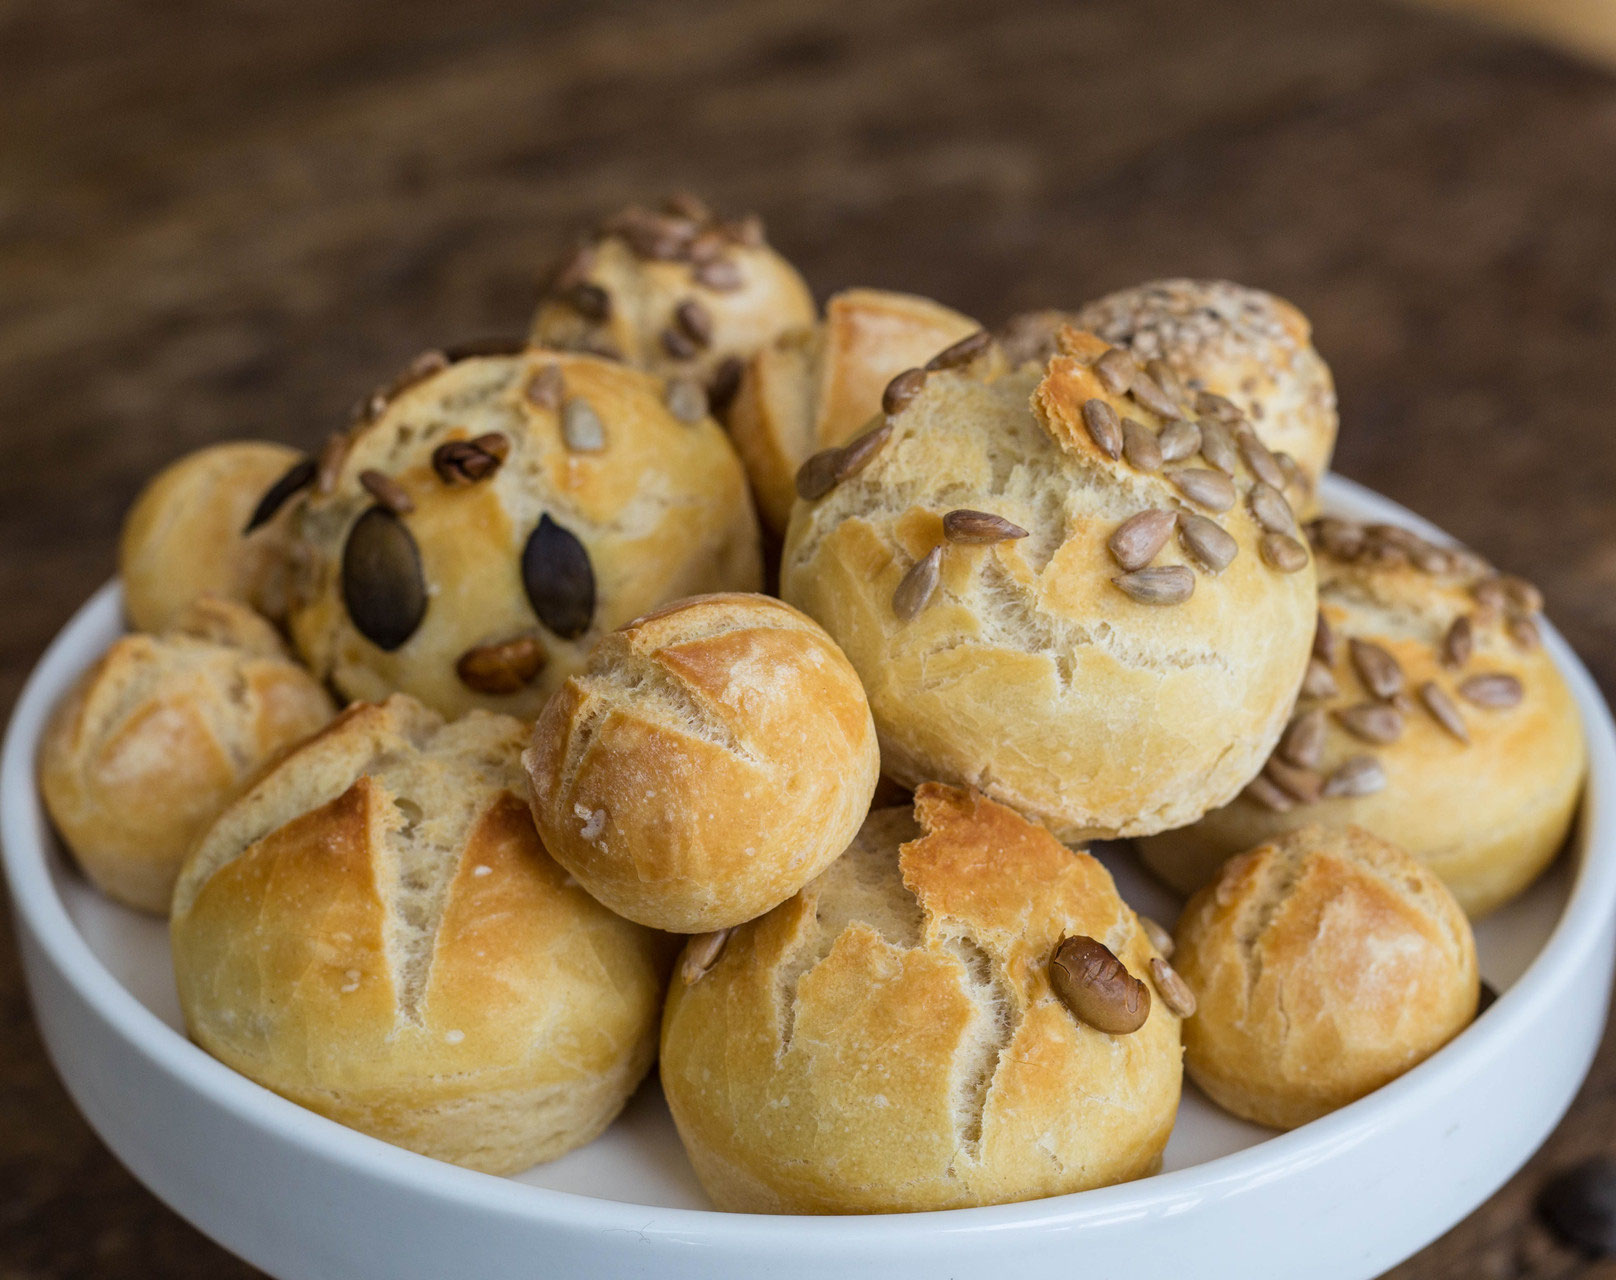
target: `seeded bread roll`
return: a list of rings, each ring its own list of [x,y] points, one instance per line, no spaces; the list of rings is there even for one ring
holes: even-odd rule
[[[661,1078],[679,1132],[702,1186],[720,1209],[772,1213],[892,1212],[962,1207],[1054,1196],[1154,1172],[1174,1121],[1181,1083],[1179,1021],[1163,999],[1144,996],[1148,1016],[1131,1034],[1108,1034],[1075,1017],[1051,987],[1049,958],[1064,937],[1085,936],[1126,966],[1125,981],[1148,983],[1155,952],[1101,864],[978,794],[926,783],[916,792],[915,807],[872,812],[850,849],[796,896],[763,918],[734,930],[704,975],[710,940],[697,938],[685,950],[691,986],[675,979],[663,1018]]]
[[[366,418],[326,450],[321,477],[296,499],[291,633],[307,663],[350,698],[375,701],[398,689],[449,715],[479,706],[532,718],[552,690],[577,669],[598,637],[669,599],[707,591],[756,589],[761,583],[758,535],[742,469],[720,428],[699,409],[682,421],[680,399],[657,377],[594,356],[531,351],[449,361],[435,353],[369,406]]]
[[[905,786],[930,778],[974,786],[1049,825],[1063,839],[1140,834],[1178,827],[1233,797],[1259,769],[1278,736],[1306,663],[1316,605],[1312,565],[1283,496],[1253,473],[1274,475],[1274,461],[1249,432],[1239,436],[1213,420],[1185,421],[1169,394],[1092,336],[1068,330],[1047,367],[1005,371],[990,347],[963,366],[933,370],[878,433],[860,441],[821,475],[812,459],[799,482],[808,495],[794,510],[782,564],[782,595],[825,626],[863,678],[880,737],[884,771]]]
[[[1460,1032],[1474,1017],[1480,988],[1470,923],[1441,881],[1402,850],[1358,828],[1301,828],[1227,862],[1218,879],[1190,900],[1176,930],[1173,963],[1197,997],[1197,1012],[1184,1023],[1185,1065],[1194,1082],[1225,1110],[1261,1124],[1289,1130],[1356,1100],[1413,1067]]]
[[[923,297],[871,289],[853,289],[831,296],[820,325],[787,333],[754,355],[748,363],[728,419],[732,438],[745,464],[764,523],[775,533],[784,533],[796,495],[794,481],[798,468],[815,451],[845,444],[881,412],[883,391],[897,374],[923,365],[934,355],[980,328],[973,320]]]
[[[272,618],[284,617],[287,535],[285,518],[268,520],[249,532],[247,528],[265,492],[301,461],[297,451],[274,443],[243,441],[210,446],[182,456],[148,482],[125,518],[118,553],[126,613],[136,629],[153,633],[167,629],[184,606],[207,593],[249,604]]]
[[[1405,529],[1325,518],[1310,525],[1320,576],[1321,624],[1312,663],[1290,727],[1269,764],[1242,796],[1190,826],[1140,842],[1146,864],[1182,893],[1208,882],[1226,856],[1305,824],[1360,825],[1408,850],[1440,876],[1467,912],[1477,917],[1517,895],[1540,874],[1561,847],[1574,816],[1586,766],[1586,752],[1572,695],[1540,642],[1535,617],[1542,600],[1529,583],[1499,575],[1472,553],[1430,545]]]
[[[322,727],[336,711],[321,686],[287,656],[269,624],[239,604],[209,598],[178,611],[174,630],[159,636],[136,634],[121,637],[81,679],[53,716],[42,743],[39,766],[41,791],[54,823],[89,879],[113,899],[155,914],[166,914],[175,879],[187,851],[245,781],[274,755]]]
[[[658,211],[632,205],[605,221],[556,268],[533,322],[532,339],[535,345],[603,354],[669,378],[685,380],[711,393],[715,412],[728,406],[745,360],[786,331],[812,326],[816,316],[812,295],[799,273],[766,243],[762,224],[755,216],[723,220],[692,196],[674,196]]]
[[[597,900],[629,919],[658,928],[695,934],[752,920],[791,896],[844,850],[869,810],[880,767],[874,727],[859,678],[833,641],[812,620],[766,595],[699,596],[643,617],[597,644],[583,674],[569,679],[543,709],[524,760],[531,780],[535,821],[549,851]]]
[[[355,706],[258,780],[208,831],[188,861],[176,890],[171,932],[180,1000],[191,1035],[205,1050],[256,1082],[335,1121],[420,1153],[493,1173],[513,1173],[591,1141],[615,1117],[652,1062],[661,989],[662,945],[652,933],[612,915],[571,882],[545,854],[521,794],[522,722],[479,711],[449,724],[405,696]]]

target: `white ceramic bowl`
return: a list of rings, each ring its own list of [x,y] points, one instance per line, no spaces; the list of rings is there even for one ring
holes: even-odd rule
[[[115,1153],[155,1193],[220,1243],[281,1280],[516,1280],[542,1276],[724,1280],[827,1275],[843,1280],[963,1280],[1010,1275],[1128,1275],[1131,1280],[1258,1280],[1262,1277],[1365,1280],[1406,1257],[1467,1214],[1528,1158],[1566,1109],[1590,1065],[1603,1025],[1611,975],[1616,881],[1616,736],[1596,686],[1555,632],[1545,638],[1580,703],[1590,745],[1591,786],[1571,853],[1532,892],[1478,928],[1483,974],[1505,993],[1488,1013],[1427,1062],[1359,1103],[1280,1136],[1222,1115],[1189,1086],[1162,1174],[1130,1184],[1023,1204],[913,1215],[823,1218],[728,1215],[705,1209],[653,1082],[607,1135],[590,1147],[512,1180],[469,1172],[394,1148],[309,1113],[240,1077],[189,1043],[181,1033],[163,926],[105,902],[77,877],[59,852],[35,793],[35,755],[44,719],[66,687],[120,630],[119,597],[110,586],[87,603],[46,653],[19,700],[0,763],[0,833],[30,994],[50,1054],[75,1101]],[[1393,504],[1332,477],[1325,496],[1342,513],[1422,524]],[[1125,898],[1169,919],[1174,905],[1124,860],[1112,859]]]

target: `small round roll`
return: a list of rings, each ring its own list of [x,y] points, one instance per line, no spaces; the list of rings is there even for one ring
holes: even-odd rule
[[[382,704],[358,704],[260,778],[212,826],[189,859],[176,889],[171,934],[180,1001],[192,1038],[227,1065],[293,1101],[381,1140],[474,1169],[509,1174],[593,1140],[617,1114],[652,1062],[665,952],[656,935],[611,914],[572,883],[544,852],[523,799],[519,754],[526,727],[513,718],[477,711],[449,724],[401,694]]]
[[[976,793],[926,783],[916,791],[915,807],[875,811],[847,852],[789,902],[729,934],[715,960],[713,938],[693,939],[669,996],[662,1031],[661,1081],[680,1135],[702,1186],[721,1209],[768,1213],[899,1212],[1000,1203],[1060,1194],[1143,1176],[1156,1170],[1176,1113],[1181,1081],[1179,1021],[1151,974],[1160,958],[1098,861],[1063,847],[1046,831]],[[1051,956],[1071,937],[1101,956],[1107,989],[1128,988],[1131,1031],[1108,1033],[1077,1016],[1052,985]]]
[[[176,876],[189,849],[247,778],[276,754],[322,727],[336,711],[322,687],[287,655],[270,625],[240,604],[206,597],[178,611],[171,630],[159,636],[137,634],[121,637],[81,679],[55,713],[43,738],[39,765],[41,790],[55,825],[89,879],[112,898],[150,913],[167,914]]]
[[[1282,728],[1307,660],[1316,608],[1313,568],[1272,457],[1253,435],[1191,413],[1120,350],[1069,328],[1048,364],[1007,370],[985,333],[945,352],[905,387],[877,430],[805,464],[782,560],[781,595],[823,625],[846,652],[865,685],[881,741],[884,772],[903,785],[932,779],[973,786],[1048,825],[1063,840],[1143,834],[1180,826],[1233,797],[1261,767]]]
[[[784,332],[811,326],[816,318],[812,294],[796,269],[766,243],[762,222],[754,216],[722,219],[698,199],[684,195],[673,197],[657,210],[632,205],[607,219],[557,265],[532,323],[534,345],[606,355],[667,378],[686,380],[710,394],[714,411],[721,413],[733,396],[744,361]]]
[[[868,706],[857,676],[837,646],[814,622],[778,600],[758,594],[700,596],[657,611],[602,639],[583,674],[569,679],[543,709],[524,760],[530,777],[534,818],[549,851],[598,901],[634,921],[669,931],[692,933],[726,928],[757,917],[794,894],[845,849],[868,811],[879,773],[879,752]]]
[[[1475,1015],[1479,993],[1475,945],[1467,918],[1439,879],[1401,849],[1357,827],[1335,830],[1314,826],[1300,829],[1228,861],[1216,881],[1191,898],[1176,929],[1173,963],[1196,996],[1197,1012],[1184,1023],[1185,1065],[1193,1081],[1219,1105],[1238,1116],[1277,1128],[1294,1128],[1360,1098],[1416,1065],[1459,1033]]]
[[[1320,614],[1311,664],[1290,724],[1260,776],[1234,801],[1189,826],[1140,841],[1144,862],[1165,881],[1186,894],[1207,882],[1227,856],[1303,825],[1362,826],[1406,849],[1440,876],[1467,912],[1478,917],[1521,893],[1553,859],[1571,828],[1586,769],[1586,750],[1573,696],[1541,642],[1536,614],[1542,599],[1529,583],[1499,574],[1473,553],[1433,545],[1400,527],[1324,518],[1309,525],[1320,576]]]
[[[784,534],[795,497],[795,475],[807,457],[820,450],[845,444],[882,412],[883,392],[895,376],[924,364],[934,355],[978,330],[977,322],[927,298],[875,289],[850,289],[828,299],[823,321],[812,329],[791,331],[756,353],[748,363],[727,420],[732,437],[746,467],[763,521],[775,534]]]
[[[272,511],[259,523],[253,519],[268,490],[299,466],[308,465],[297,451],[275,443],[241,441],[209,446],[179,458],[147,483],[124,520],[118,556],[126,612],[135,629],[150,632],[165,631],[187,604],[206,593],[242,602],[277,620],[284,616],[287,567],[287,534],[285,517]]]

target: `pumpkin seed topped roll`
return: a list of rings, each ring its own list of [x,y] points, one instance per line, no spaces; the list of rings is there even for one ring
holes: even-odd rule
[[[881,742],[884,773],[904,785],[931,779],[973,786],[1047,824],[1062,839],[1144,834],[1184,824],[1237,794],[1262,765],[1281,730],[1307,660],[1315,608],[1314,570],[1273,457],[1248,429],[1192,413],[1179,386],[1158,384],[1123,351],[1068,328],[1048,364],[1011,369],[981,332],[938,354],[878,426],[848,444],[804,463],[781,569],[782,596],[820,622],[839,643],[864,681]]]
[[[599,636],[668,600],[700,592],[756,589],[761,573],[757,528],[739,462],[718,424],[701,414],[683,419],[675,389],[656,376],[596,356],[533,350],[452,360],[430,352],[398,384],[373,398],[359,423],[330,443],[307,487],[295,496],[291,633],[306,662],[350,698],[374,700],[404,690],[445,715],[479,707],[532,718],[550,691],[579,667]]]

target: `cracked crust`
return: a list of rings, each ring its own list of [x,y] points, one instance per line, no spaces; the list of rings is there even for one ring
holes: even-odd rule
[[[1173,964],[1198,998],[1198,1012],[1184,1024],[1185,1065],[1194,1082],[1227,1111],[1273,1128],[1294,1128],[1361,1097],[1417,1064],[1457,1034],[1473,1018],[1480,989],[1474,943],[1467,918],[1439,879],[1405,852],[1357,827],[1334,831],[1312,825],[1228,861],[1217,881],[1201,890],[1187,905],[1176,932]]]
[[[1083,933],[1106,942],[1134,975],[1148,981],[1152,946],[1099,863],[978,793],[928,783],[917,790],[914,806],[872,812],[849,850],[793,899],[734,932],[716,966],[693,985],[672,990],[663,1022],[662,1081],[677,1125],[700,1181],[718,1207],[738,1211],[804,1213],[913,1211],[1025,1200],[1126,1180],[1154,1171],[1172,1126],[1180,1089],[1179,1022],[1158,998],[1142,1030],[1115,1038],[1075,1021],[1053,993],[1046,978],[1049,953],[1065,934]]]
[[[492,1172],[514,1172],[588,1142],[614,1118],[652,1061],[662,968],[659,940],[597,904],[546,856],[521,795],[520,721],[479,711],[449,724],[401,694],[380,705],[358,704],[270,770],[218,819],[188,861],[175,896],[171,937],[180,999],[190,1033],[208,1052],[264,1086],[339,1122],[424,1154]]]
[[[859,679],[835,643],[812,621],[781,601],[753,594],[703,596],[657,611],[602,639],[583,674],[569,679],[540,714],[524,763],[531,779],[534,817],[549,850],[594,896],[618,913],[653,927],[690,933],[720,929],[755,918],[791,896],[845,848],[868,810],[880,767],[874,727]]]
[[[1192,599],[1171,608],[1136,603],[1112,583],[1119,571],[1105,544],[1118,524],[1147,507],[1198,512],[1165,474],[1149,474],[1102,455],[1081,425],[1082,403],[1095,397],[1153,427],[1161,420],[1104,389],[1088,364],[1105,345],[1069,330],[1066,347],[1043,368],[1008,370],[991,354],[966,371],[932,373],[918,396],[892,420],[894,434],[868,467],[815,503],[797,503],[782,560],[781,594],[827,627],[863,678],[880,736],[885,772],[906,786],[930,779],[974,786],[1047,824],[1063,839],[1145,834],[1183,825],[1236,795],[1262,765],[1280,732],[1305,666],[1315,610],[1313,571],[1278,575],[1256,550],[1262,532],[1242,500],[1218,519],[1239,545],[1236,560],[1217,577],[1198,572]],[[933,602],[910,622],[899,620],[890,602],[906,570],[943,541],[942,517],[956,507],[999,514],[1029,531],[1029,537],[987,546],[946,545]],[[1156,556],[1156,566],[1189,563],[1176,538]]]

